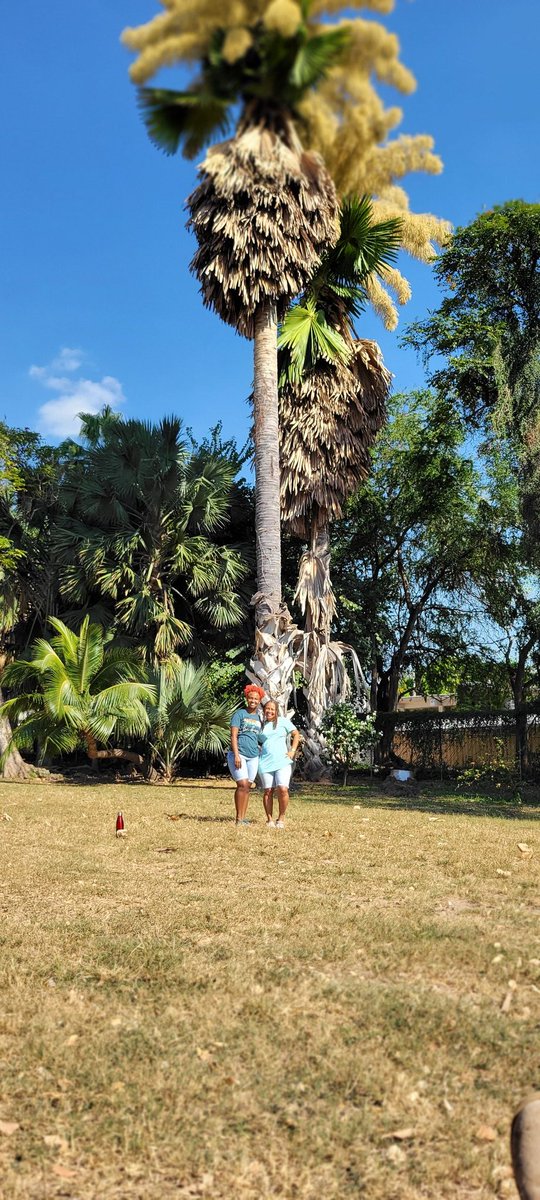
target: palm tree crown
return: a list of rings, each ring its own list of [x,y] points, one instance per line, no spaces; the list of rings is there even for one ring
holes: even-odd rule
[[[280,380],[281,495],[282,517],[289,530],[310,541],[315,529],[342,515],[343,503],[368,472],[370,447],[384,420],[390,377],[376,343],[354,337],[354,322],[366,302],[366,282],[375,273],[382,273],[396,256],[400,233],[399,221],[374,222],[371,200],[348,197],[342,205],[340,238],[328,252],[301,299],[288,310],[280,334]]]
[[[221,629],[240,622],[242,610],[237,587],[247,570],[236,548],[219,544],[219,536],[227,521],[235,465],[221,454],[200,456],[190,451],[181,435],[181,423],[175,418],[163,419],[157,426],[139,421],[107,420],[100,431],[90,425],[90,447],[82,452],[72,468],[71,486],[65,489],[65,516],[57,534],[57,552],[63,565],[62,591],[76,605],[88,607],[96,596],[110,600],[109,616],[123,633],[134,635],[145,644],[149,659],[161,662],[196,640],[199,620]]]

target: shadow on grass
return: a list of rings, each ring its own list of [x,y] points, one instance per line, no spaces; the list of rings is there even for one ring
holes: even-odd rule
[[[392,811],[417,811],[437,815],[469,815],[523,820],[540,819],[540,800],[537,793],[533,799],[518,803],[514,798],[507,799],[479,793],[472,795],[449,790],[448,785],[436,783],[423,785],[417,794],[395,795],[386,793],[373,784],[356,784],[343,788],[338,785],[332,788],[325,785],[301,784],[295,789],[298,796],[311,802],[350,806],[360,803],[365,809],[385,808]]]
[[[173,822],[181,820],[188,820],[202,823],[235,824],[235,819],[234,814],[227,816],[215,816],[183,812],[176,814],[164,813],[169,820]]]

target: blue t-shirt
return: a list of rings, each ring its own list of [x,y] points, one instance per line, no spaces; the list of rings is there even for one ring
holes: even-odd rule
[[[260,773],[272,773],[287,766],[291,766],[292,761],[288,756],[287,735],[295,730],[294,724],[287,718],[279,717],[275,728],[273,722],[265,723],[262,730],[262,748],[260,754],[259,767]]]
[[[231,727],[238,728],[239,732],[238,737],[238,749],[240,754],[247,758],[257,758],[259,755],[259,744],[261,736],[261,721],[257,712],[249,712],[244,709],[239,709],[233,716],[231,720]]]

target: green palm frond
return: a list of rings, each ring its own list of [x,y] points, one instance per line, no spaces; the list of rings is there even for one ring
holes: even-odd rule
[[[290,82],[298,92],[300,99],[325,76],[348,45],[350,40],[350,31],[344,26],[307,39],[300,47],[296,56],[290,72]]]
[[[231,102],[209,92],[198,90],[187,92],[145,87],[138,91],[138,102],[149,136],[155,145],[169,155],[176,154],[181,146],[186,158],[193,158],[217,135],[226,135],[231,125]]]
[[[51,638],[50,644],[54,651],[66,662],[70,661],[75,664],[77,661],[79,646],[79,637],[71,630],[58,618],[51,616],[49,619],[49,623],[56,632],[56,638]],[[81,632],[85,625],[84,621]]]
[[[288,351],[287,377],[295,382],[300,380],[304,372],[320,359],[345,363],[349,361],[351,352],[345,340],[337,329],[332,328],[322,308],[318,306],[313,297],[307,297],[303,302],[292,307],[287,313],[280,331],[278,345],[280,350]]]
[[[342,203],[340,236],[335,246],[330,250],[323,263],[320,275],[330,287],[334,283],[363,284],[372,273],[378,273],[396,260],[400,246],[401,232],[401,221],[397,218],[375,223],[372,200],[367,196],[361,197],[349,196]]]
[[[100,714],[130,712],[139,713],[141,708],[145,704],[155,704],[156,694],[155,686],[149,683],[131,682],[121,682],[103,689],[92,698],[92,712]]]

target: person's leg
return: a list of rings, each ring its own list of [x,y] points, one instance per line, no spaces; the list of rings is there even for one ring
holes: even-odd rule
[[[249,779],[238,780],[235,792],[235,798],[236,818],[237,822],[245,820],[248,805],[251,786]]]
[[[289,802],[289,787],[291,772],[291,768],[283,768],[275,773],[275,778],[278,802],[279,806],[278,827],[284,827],[284,820]]]
[[[269,773],[260,772],[258,777],[263,788],[263,805],[267,823],[273,820],[273,775]]]
[[[284,823],[284,819],[287,809],[289,801],[289,790],[285,787],[277,787],[277,795],[279,807],[279,813],[278,820]]]
[[[248,805],[253,770],[251,768],[252,760],[248,760],[240,754],[241,766],[237,768],[234,761],[234,752],[228,751],[227,760],[230,774],[236,784],[234,799],[235,799],[236,823],[244,821]],[[259,760],[253,760],[256,765]]]

